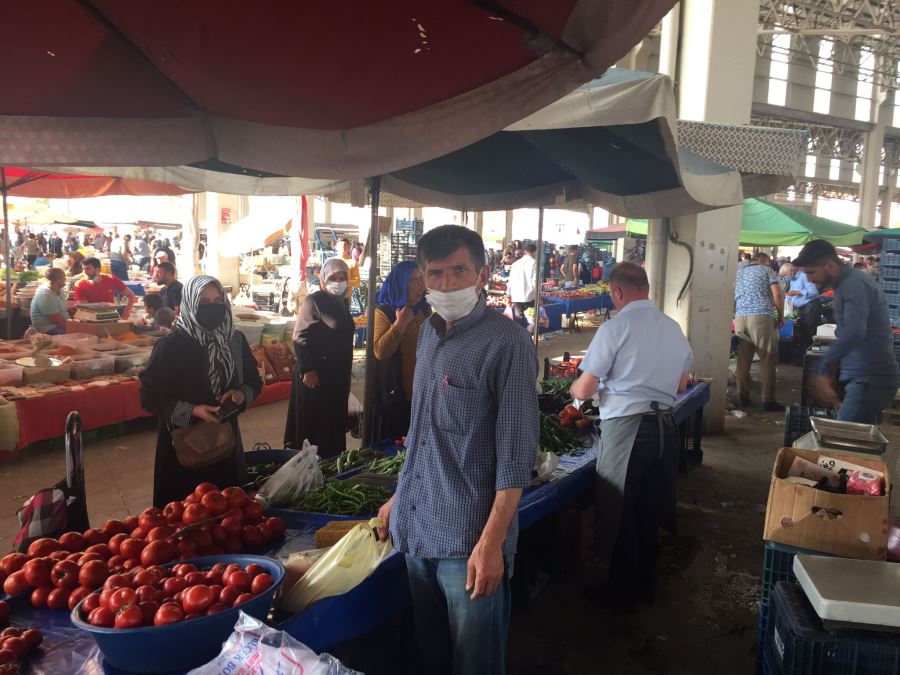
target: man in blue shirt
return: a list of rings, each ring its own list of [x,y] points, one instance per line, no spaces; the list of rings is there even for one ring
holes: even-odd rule
[[[793,306],[798,315],[794,336],[794,340],[798,347],[801,362],[804,355],[810,346],[818,326],[821,322],[821,302],[818,287],[809,280],[805,272],[798,270],[791,265],[791,272],[784,277],[790,283],[785,296],[791,298]]]
[[[783,323],[783,295],[777,274],[769,265],[771,257],[761,252],[756,254],[751,263],[737,272],[736,285],[735,334],[738,339],[736,373],[738,399],[741,407],[750,406],[750,369],[754,354],[759,353],[762,385],[762,402],[764,411],[774,411],[784,409],[775,400],[776,365],[778,356],[779,333],[778,329]]]
[[[821,361],[819,374],[813,382],[821,404],[839,407],[838,420],[874,424],[883,410],[891,406],[898,387],[898,366],[893,351],[892,329],[885,296],[869,275],[841,262],[831,244],[823,240],[815,240],[805,245],[794,264],[803,268],[809,280],[820,287],[831,286],[836,290],[833,305],[837,339],[830,347]],[[842,403],[834,385],[835,378],[846,384]]]
[[[518,533],[517,510],[523,489],[529,485],[537,456],[539,417],[536,389],[537,361],[533,343],[523,327],[488,309],[481,294],[490,274],[480,235],[464,227],[448,225],[433,229],[419,240],[418,255],[428,291],[426,298],[436,312],[421,328],[416,356],[410,428],[406,441],[408,450],[395,495],[378,511],[384,525],[378,532],[383,541],[389,532],[396,550],[405,553],[417,636],[427,672],[460,675],[500,675],[505,673],[505,653],[511,605],[510,582]]]

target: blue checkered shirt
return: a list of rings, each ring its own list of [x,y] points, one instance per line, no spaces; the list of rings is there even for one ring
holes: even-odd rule
[[[529,487],[537,453],[539,418],[536,388],[537,366],[535,350],[528,334],[520,325],[487,308],[482,298],[470,314],[454,323],[445,334],[445,322],[436,314],[421,328],[413,388],[411,424],[407,439],[408,455],[399,479],[389,525],[394,545],[400,551],[421,558],[468,558],[483,532],[498,490]],[[517,516],[511,523],[502,551],[506,556],[515,552],[518,531]]]

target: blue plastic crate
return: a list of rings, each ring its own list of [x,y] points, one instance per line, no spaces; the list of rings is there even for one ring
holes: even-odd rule
[[[900,279],[896,280],[881,278],[880,283],[883,291],[888,292],[900,292]]]
[[[900,671],[900,635],[874,631],[843,630],[839,632],[832,632],[826,629],[798,585],[781,582],[776,585],[767,630],[764,654],[772,671],[784,675],[894,675]]]
[[[794,547],[769,541],[765,542],[762,578],[761,605],[771,605],[771,597],[776,584],[781,581],[798,582],[792,568],[794,558],[797,554],[818,555],[827,556],[827,553]]]
[[[882,249],[884,251],[900,251],[900,238],[890,238],[883,240]]]
[[[797,404],[792,404],[786,407],[785,414],[785,430],[783,443],[785,447],[791,447],[797,439],[811,431],[810,417],[824,417],[830,419],[836,419],[837,412],[833,409],[820,407],[808,406],[804,406]]]
[[[363,326],[355,329],[354,342],[354,348],[360,348],[364,346],[366,339],[367,327]]]

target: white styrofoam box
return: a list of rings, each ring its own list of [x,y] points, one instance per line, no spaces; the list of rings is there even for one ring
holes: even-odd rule
[[[900,628],[900,565],[890,562],[798,554],[794,559],[793,570],[812,607],[823,621],[845,624],[856,624]]]

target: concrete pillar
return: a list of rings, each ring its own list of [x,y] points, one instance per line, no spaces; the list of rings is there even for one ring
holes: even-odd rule
[[[514,212],[508,209],[505,213],[505,234],[503,244],[504,250],[513,240],[513,222]]]
[[[670,225],[678,238],[693,250],[693,268],[686,247],[668,243],[665,257],[665,280],[660,308],[681,323],[695,353],[693,369],[698,376],[713,378],[712,397],[704,416],[707,432],[722,432],[727,402],[726,394],[729,375],[730,329],[733,314],[735,278],[742,206],[738,206],[671,220]],[[756,56],[758,5],[743,0],[682,0],[680,14],[681,32],[678,72],[679,118],[726,124],[745,124],[750,122]],[[682,288],[690,271],[692,280],[682,294]]]
[[[474,227],[475,231],[480,235],[478,236],[483,236],[484,216],[483,212],[474,212]]]
[[[879,195],[879,180],[886,126],[890,123],[893,111],[892,106],[887,105],[887,91],[876,76],[873,91],[872,107],[874,128],[865,135],[864,152],[860,167],[861,180],[859,192],[860,204],[858,225],[868,230],[875,229],[876,207]],[[876,73],[884,67],[883,57],[878,56],[876,62]]]
[[[663,19],[662,24],[659,65],[659,72],[668,76],[675,82],[678,75],[677,71],[680,22],[680,5],[676,4]]]
[[[896,193],[896,188],[897,168],[886,168],[885,173],[885,179],[886,185],[884,193],[881,200],[880,218],[879,227],[883,229],[890,229],[892,204]]]
[[[207,193],[206,206],[206,213],[208,244],[207,257],[207,273],[218,278],[223,285],[231,285],[235,294],[239,291],[239,269],[240,257],[222,250],[220,246],[221,239],[239,219],[242,208],[241,197],[234,195]]]
[[[326,198],[325,202],[325,219],[323,224],[327,225],[331,225],[333,223],[332,208],[332,202]],[[314,219],[310,219],[312,222],[314,228]]]
[[[648,224],[646,258],[645,265],[650,286],[650,299],[655,302],[661,308],[665,302],[666,260],[668,253],[668,240],[667,229],[665,221],[660,219],[650,219]]]
[[[199,272],[199,253],[198,248],[200,233],[200,194],[194,193],[181,196],[182,216],[182,239],[177,264],[180,278],[184,281]]]

